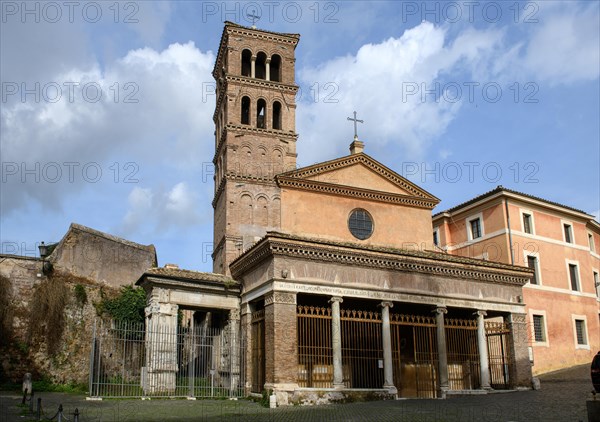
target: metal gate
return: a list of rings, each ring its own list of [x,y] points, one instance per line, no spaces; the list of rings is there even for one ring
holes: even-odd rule
[[[252,312],[251,323],[251,329],[252,373],[252,392],[259,393],[263,391],[265,382],[265,326],[264,309]]]
[[[341,309],[340,313],[341,329],[343,377],[343,383],[348,388],[382,388],[384,380],[382,333],[381,312]]]
[[[448,375],[449,390],[470,390],[480,388],[480,366],[478,345],[477,338],[477,321],[465,319],[453,319],[449,318],[445,320],[445,330],[447,349]]]
[[[308,306],[297,306],[297,313],[298,359],[298,369],[297,382],[300,387],[321,388],[333,388],[333,362],[332,339],[331,333],[332,323],[331,308]]]
[[[100,321],[95,324],[91,350],[89,387],[91,397],[244,397],[244,392],[243,335],[239,335],[238,330],[231,327],[216,329],[189,328],[180,326],[172,328],[156,326],[147,327],[143,324],[119,323],[112,321]]]
[[[437,394],[438,375],[437,370],[438,361],[436,327],[435,318],[427,316],[395,314],[391,313],[390,318],[390,324],[392,339],[392,353],[394,372],[394,383],[402,397],[435,398]]]
[[[507,324],[500,322],[491,322],[485,322],[485,327],[488,349],[491,386],[493,389],[509,389],[511,380],[509,376],[513,362],[509,357],[508,348],[511,343],[511,335]]]

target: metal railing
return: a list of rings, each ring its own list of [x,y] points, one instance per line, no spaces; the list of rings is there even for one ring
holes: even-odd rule
[[[244,370],[243,335],[240,335],[238,327],[228,326],[218,329],[161,326],[156,324],[147,327],[143,324],[125,323],[117,323],[113,321],[100,321],[95,324],[90,363],[90,397],[237,397],[244,396]]]

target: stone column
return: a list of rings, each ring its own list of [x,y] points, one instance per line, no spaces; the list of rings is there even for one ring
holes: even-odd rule
[[[242,330],[241,335],[244,339],[245,353],[246,358],[245,361],[245,377],[246,381],[245,388],[247,395],[251,390],[253,381],[252,378],[252,340],[251,336],[252,330],[252,306],[248,303],[241,304],[241,324]]]
[[[392,347],[391,341],[390,322],[389,310],[393,307],[393,303],[388,301],[381,302],[382,312],[382,340],[383,346],[384,368],[384,381],[383,388],[387,388],[390,394],[397,394],[397,390],[394,385],[393,374]]]
[[[270,66],[271,58],[267,58],[266,61],[266,80],[269,81],[270,81]]]
[[[265,389],[273,389],[277,397],[277,403],[282,406],[287,404],[287,392],[291,392],[297,388],[298,360],[296,295],[294,293],[271,291],[265,295]]]
[[[258,58],[254,55],[252,56],[251,57],[251,78],[255,78],[255,70],[256,58]]]
[[[440,306],[435,309],[436,317],[436,334],[437,340],[438,362],[438,368],[439,380],[438,393],[439,397],[444,398],[449,388],[448,374],[447,353],[445,330],[445,318],[444,316],[447,312],[447,308]]]
[[[333,386],[335,388],[344,388],[343,377],[342,357],[341,348],[342,348],[341,333],[340,304],[344,300],[340,297],[333,296],[330,300],[332,311],[332,341],[333,363],[333,369],[334,373]]]
[[[489,367],[488,350],[486,336],[485,331],[484,318],[487,314],[486,312],[481,310],[476,312],[477,318],[477,336],[479,353],[480,361],[480,384],[482,389],[491,389],[490,382],[490,374]]]
[[[531,365],[529,357],[529,350],[528,329],[526,321],[526,314],[519,314],[513,313],[508,316],[507,324],[512,340],[509,346],[509,360],[512,364],[509,366],[510,370],[509,376],[510,378],[511,388],[531,388],[532,382],[532,376]]]
[[[229,373],[230,377],[229,382],[229,387],[232,392],[238,388],[240,380],[240,371],[241,367],[240,352],[241,341],[239,333],[240,317],[240,309],[231,309],[229,313],[228,323],[230,335],[229,344],[230,349],[229,352],[230,359],[229,366]]]
[[[170,303],[169,291],[161,288],[153,288],[149,296],[148,305],[145,310],[146,316],[146,366],[142,368],[142,389],[146,395],[174,393],[176,385],[176,374],[178,369],[177,354],[177,322],[178,306]]]

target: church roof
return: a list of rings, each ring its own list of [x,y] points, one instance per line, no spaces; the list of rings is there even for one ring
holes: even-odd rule
[[[220,274],[204,272],[167,267],[154,267],[145,271],[140,280],[146,276],[150,276],[162,278],[177,279],[191,281],[206,281],[227,284],[239,284],[230,277]],[[139,281],[135,284],[139,284]]]
[[[454,255],[428,250],[416,250],[366,245],[293,235],[277,232],[268,232],[266,236],[230,264],[233,277],[238,277],[272,255],[298,257],[330,263],[335,262],[351,265],[424,273],[453,278],[458,278],[516,285],[523,285],[534,275],[530,268]]]
[[[278,186],[296,188],[362,198],[384,202],[397,203],[431,209],[440,202],[438,198],[408,180],[366,154],[361,152],[279,174],[275,178]],[[398,188],[404,193],[392,192],[384,190],[367,188],[356,185],[333,183],[324,180],[328,178],[319,178],[318,176],[332,173],[358,164],[365,167],[385,181]]]

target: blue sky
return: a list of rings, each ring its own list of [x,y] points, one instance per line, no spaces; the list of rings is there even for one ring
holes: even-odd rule
[[[159,265],[171,262],[190,269],[211,271],[212,229],[212,181],[214,85],[211,73],[225,19],[249,26],[248,13],[259,15],[258,28],[302,34],[296,53],[296,79],[301,88],[297,106],[298,164],[302,166],[347,154],[354,130],[346,119],[355,109],[365,122],[358,129],[367,153],[443,200],[435,211],[443,210],[501,185],[584,210],[597,216],[600,209],[600,21],[599,2],[312,2],[39,2],[3,2],[0,47],[2,94],[0,124],[2,173],[0,231],[3,252],[34,256],[39,242],[59,241],[72,221],[157,248]]]

